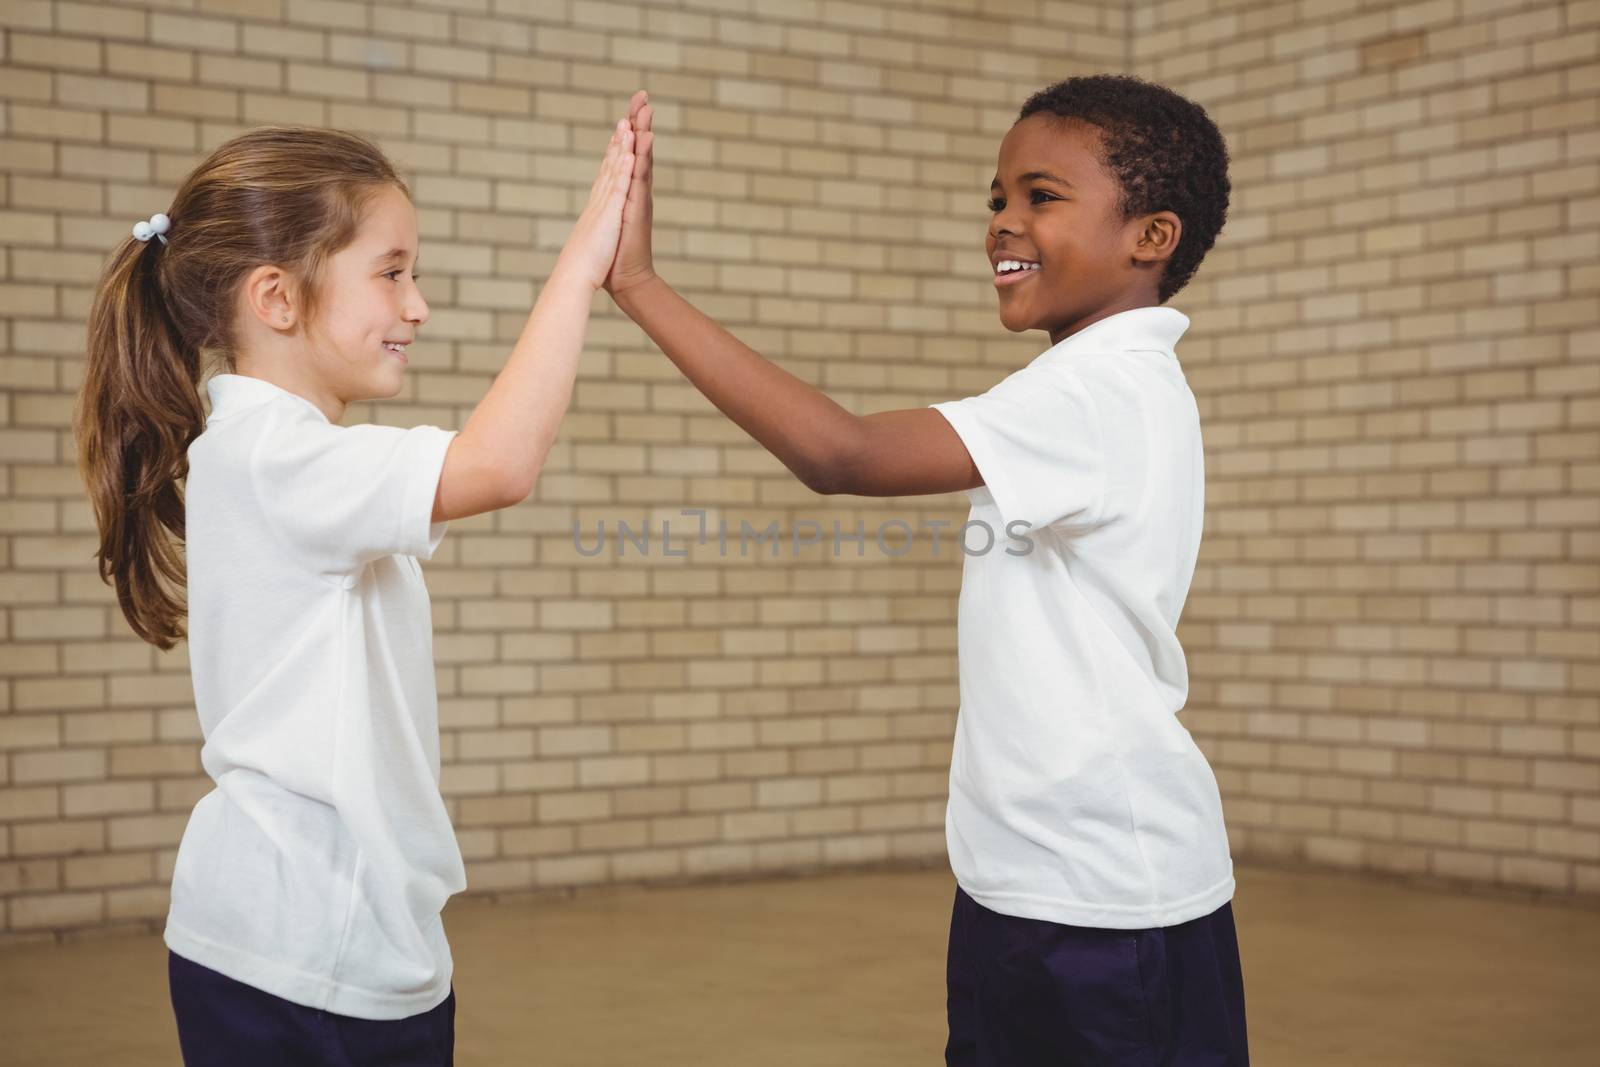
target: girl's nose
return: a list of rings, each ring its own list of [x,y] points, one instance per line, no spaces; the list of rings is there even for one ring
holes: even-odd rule
[[[419,326],[425,323],[429,317],[429,309],[427,303],[417,291],[406,310],[406,318]]]

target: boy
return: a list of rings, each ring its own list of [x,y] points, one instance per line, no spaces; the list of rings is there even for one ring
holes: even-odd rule
[[[639,93],[629,107],[637,138],[636,168],[608,290],[701,392],[816,492],[892,496],[968,490],[974,519],[1033,541],[1031,552],[966,555],[958,615],[960,697],[945,830],[957,888],[948,948],[948,1065],[1247,1065],[1243,989],[1231,908],[1234,883],[1218,788],[1206,760],[1176,716],[1187,698],[1186,662],[1174,631],[1193,575],[1202,528],[1204,471],[1198,411],[1173,350],[1189,319],[1163,304],[1188,281],[1223,226],[1229,190],[1226,143],[1202,109],[1171,91],[1127,76],[1072,78],[1031,96],[1000,146],[986,245],[1005,328],[1046,330],[1053,346],[983,395],[921,408],[856,416],[748,348],[686,302],[653,272],[650,255],[651,109]]]

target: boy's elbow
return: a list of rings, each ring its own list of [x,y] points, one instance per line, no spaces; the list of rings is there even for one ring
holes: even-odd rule
[[[820,495],[836,495],[851,492],[850,465],[842,455],[835,453],[815,458],[802,465],[795,473],[807,488]]]
[[[819,476],[801,479],[808,489],[817,494],[827,496],[836,495],[846,492],[841,483],[831,477]]]
[[[815,445],[793,469],[804,485],[820,495],[858,494],[861,473],[869,468],[869,443],[862,420],[856,416],[849,416],[848,422],[832,428],[823,438],[825,444]]]

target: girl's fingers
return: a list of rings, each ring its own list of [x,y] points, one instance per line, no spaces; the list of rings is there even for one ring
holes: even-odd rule
[[[619,120],[613,130],[603,160],[591,189],[591,200],[603,196],[603,189],[608,183],[608,178],[617,168],[618,160],[624,149],[631,146],[633,135],[625,120]]]
[[[610,179],[614,182],[620,179],[625,180],[625,176],[631,173],[635,154],[632,150],[632,138],[630,133],[621,143],[614,159],[610,160]]]
[[[619,188],[625,193],[634,163],[634,154],[631,149],[633,138],[630,130],[620,133],[620,139],[615,151],[609,156],[602,170],[602,181],[598,182],[595,192],[592,197],[591,203],[608,203]]]
[[[620,198],[625,197],[631,183],[631,174],[634,158],[632,153],[625,153],[621,158],[615,181],[612,190],[613,198]]]

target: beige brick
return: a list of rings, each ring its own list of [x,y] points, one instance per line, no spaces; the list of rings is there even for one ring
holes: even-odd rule
[[[227,56],[202,54],[198,58],[198,79],[201,83],[264,90],[278,90],[284,87],[285,77],[283,64],[277,61],[252,59],[234,55]]]
[[[104,902],[101,894],[92,892],[20,895],[9,903],[10,928],[18,930],[83,926],[99,922],[104,916]]]
[[[170,908],[170,890],[164,885],[156,886],[106,890],[105,896],[107,920],[114,922],[135,919],[154,920],[164,920]]]
[[[73,70],[96,71],[100,69],[102,60],[100,42],[96,41],[13,31],[8,40],[10,55],[17,61],[29,66],[59,70]]]
[[[110,38],[141,40],[147,39],[150,15],[145,11],[110,5],[61,2],[54,5],[56,12],[56,30],[60,32]],[[50,4],[27,0],[22,4],[9,5],[26,9],[49,9]],[[40,29],[50,29],[47,17]]]
[[[17,825],[12,830],[13,848],[16,854],[23,856],[51,856],[102,852],[106,846],[105,826],[101,820],[89,820],[40,822]]]
[[[327,36],[323,31],[304,28],[264,24],[246,23],[241,28],[241,44],[243,52],[293,60],[302,60],[310,58],[322,58],[328,49]]]
[[[106,139],[113,144],[152,148],[166,148],[189,151],[195,148],[197,131],[195,123],[187,119],[136,116],[109,115],[107,119]]]
[[[287,0],[287,21],[292,24],[302,24],[349,29],[366,29],[369,21],[369,5],[348,0]]]
[[[91,889],[112,886],[125,886],[149,881],[152,876],[152,856],[148,853],[129,853],[86,857],[68,857],[62,861],[65,889]]]
[[[222,119],[235,119],[240,114],[241,106],[240,94],[227,90],[186,87],[156,86],[153,104],[155,111],[176,115],[190,115],[203,118]]]
[[[290,61],[287,66],[286,88],[290,93],[312,97],[327,97],[337,99],[367,99],[371,97],[372,91],[368,75],[364,72]]]
[[[238,50],[240,29],[238,24],[230,20],[153,12],[150,17],[150,35],[152,40],[170,46],[217,52],[233,52]]]

